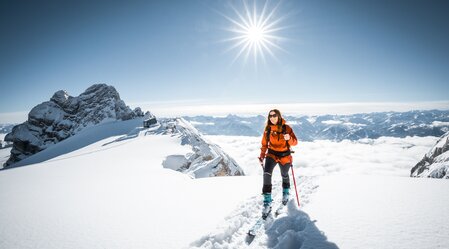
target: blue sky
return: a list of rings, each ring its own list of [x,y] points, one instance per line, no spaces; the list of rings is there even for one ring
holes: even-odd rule
[[[0,90],[0,113],[27,112],[34,106],[49,99],[55,91],[63,89],[75,97],[94,83],[105,83],[115,86],[126,103],[158,102],[242,104],[316,102],[403,102],[448,100],[449,84],[449,26],[449,1],[282,1],[275,13],[276,18],[285,17],[278,25],[286,28],[275,33],[287,39],[275,41],[284,51],[272,49],[277,59],[267,57],[266,63],[238,60],[232,63],[238,50],[225,51],[234,43],[222,41],[235,35],[227,30],[234,25],[222,15],[238,19],[231,6],[244,13],[242,1],[190,1],[1,1],[0,6]],[[268,1],[268,7],[273,8],[279,1]],[[260,11],[265,1],[258,1],[256,5]],[[246,1],[252,7],[253,1]]]

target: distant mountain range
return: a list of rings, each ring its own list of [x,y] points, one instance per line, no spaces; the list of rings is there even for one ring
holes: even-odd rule
[[[364,138],[377,138],[383,136],[397,137],[416,136],[441,136],[449,130],[449,110],[430,110],[426,111],[388,112],[345,115],[296,116],[285,116],[286,121],[294,130],[298,138],[303,141],[312,141],[317,139],[321,139],[339,141],[346,139],[351,140],[356,140]],[[212,135],[258,136],[261,136],[266,120],[265,116],[242,117],[234,115],[229,115],[225,117],[202,116],[188,117],[183,117],[188,121],[203,134]]]
[[[292,126],[298,138],[303,141],[312,141],[316,139],[321,139],[339,141],[346,139],[353,140],[364,138],[377,138],[383,136],[399,137],[414,136],[441,136],[449,130],[449,111],[433,110],[428,111],[388,112],[346,115],[297,116],[284,116],[288,124]],[[182,117],[188,121],[203,134],[210,135],[256,136],[261,136],[266,120],[262,115],[249,117],[243,117],[235,115],[229,115],[225,117],[199,116],[190,117],[186,116]],[[14,125],[5,125],[0,124],[0,133],[5,134],[11,132]]]

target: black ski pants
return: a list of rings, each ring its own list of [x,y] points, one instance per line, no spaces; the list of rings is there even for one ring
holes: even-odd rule
[[[278,164],[274,159],[270,157],[266,157],[265,162],[263,180],[263,187],[262,191],[264,194],[267,193],[271,193],[272,191],[272,175],[274,167]],[[282,179],[282,187],[285,188],[290,188],[289,169],[290,171],[291,163],[288,163],[284,165],[279,165],[281,173]]]

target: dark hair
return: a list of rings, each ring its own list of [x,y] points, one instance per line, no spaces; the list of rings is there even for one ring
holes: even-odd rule
[[[268,113],[266,125],[265,130],[268,130],[268,127],[271,125],[276,125],[278,126],[278,130],[281,130],[282,128],[282,117],[281,112],[277,109],[273,109],[268,112]],[[271,112],[275,112],[277,114],[278,118],[277,124],[272,124],[270,120],[270,114]]]

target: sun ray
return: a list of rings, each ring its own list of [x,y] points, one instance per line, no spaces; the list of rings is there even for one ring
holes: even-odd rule
[[[218,42],[228,42],[237,40],[241,40],[240,41],[244,39],[242,38],[246,38],[246,35],[242,35],[234,37],[221,40]]]
[[[267,23],[264,27],[268,29],[272,27],[273,26],[274,26],[281,22],[285,19],[285,17],[281,17],[269,23]]]
[[[224,17],[236,25],[242,28],[243,30],[247,28],[246,23],[242,24],[229,17],[228,17],[225,15],[223,15]]]
[[[265,40],[267,43],[276,48],[284,52],[288,53],[288,52],[276,44],[269,40]]]
[[[293,27],[294,26],[281,26],[283,27],[278,27],[270,29],[268,29],[264,30],[264,34],[265,33],[269,34],[267,33],[277,32],[277,31],[289,29]]]
[[[267,7],[268,1],[265,1],[264,7],[263,8],[259,19],[259,23],[257,23],[257,26],[262,27],[263,27],[262,22],[264,19],[265,14]]]
[[[242,44],[246,44],[247,43],[246,40],[242,40],[238,42],[229,48],[224,52],[227,52],[233,50],[238,47],[242,45]]]
[[[247,19],[249,22],[249,26],[254,26],[254,22],[253,24],[251,14],[250,10],[249,10],[245,0],[243,0],[243,2],[245,10],[246,15],[248,19]]]
[[[261,43],[261,47],[262,45],[268,53],[273,57],[275,57],[274,53],[273,53],[269,47],[264,43]]]
[[[236,60],[240,57],[243,52],[246,52],[244,51],[248,49],[246,48],[250,45],[249,43],[245,43],[243,47],[240,49],[239,53],[235,56],[233,62],[232,60],[232,64],[235,63]]]
[[[265,64],[268,55],[272,57],[277,61],[277,59],[273,50],[279,50],[286,52],[288,52],[279,45],[279,41],[286,41],[282,36],[278,35],[279,31],[285,30],[287,28],[281,25],[285,20],[284,16],[277,17],[280,4],[280,1],[271,8],[268,0],[258,6],[256,4],[256,0],[252,1],[252,7],[246,0],[242,0],[243,6],[241,11],[231,4],[231,7],[235,15],[234,18],[223,14],[222,15],[234,26],[224,30],[227,30],[235,35],[232,37],[221,41],[224,42],[233,42],[232,46],[225,51],[228,52],[238,48],[237,53],[232,62],[232,64],[240,58],[244,58],[245,65],[249,59],[253,59],[257,69],[258,60],[261,60]]]
[[[256,5],[256,0],[253,5],[253,20],[254,18],[253,23],[253,24],[256,28],[258,25],[256,24],[258,24],[257,20]]]
[[[243,26],[241,27],[245,28],[250,26],[250,25],[235,7],[231,5],[232,8],[242,22],[243,24]]]
[[[260,53],[262,60],[262,61],[265,65],[266,61],[263,49],[262,48],[262,44],[257,44],[258,50],[259,54]]]
[[[280,4],[280,1],[271,11],[267,17],[266,17],[264,21],[264,22],[260,25],[265,26],[268,21],[269,21],[276,11]]]

